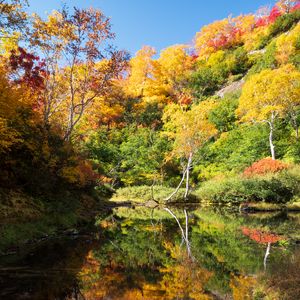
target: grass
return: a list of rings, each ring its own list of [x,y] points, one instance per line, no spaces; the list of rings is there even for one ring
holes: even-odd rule
[[[289,203],[288,202],[286,206],[287,210],[292,211],[300,211],[300,200],[297,201]]]
[[[7,249],[22,245],[27,241],[38,239],[44,236],[53,235],[62,230],[73,228],[79,225],[88,223],[93,220],[93,212],[99,208],[101,203],[95,200],[100,198],[90,193],[77,191],[65,191],[55,195],[48,195],[41,198],[30,196],[25,194],[20,191],[13,191],[0,189],[0,252],[5,253]]]
[[[78,217],[73,213],[61,215],[56,214],[49,216],[42,216],[39,220],[32,222],[33,221],[28,222],[2,225],[0,229],[0,253],[5,251],[10,248],[14,248],[30,240],[38,239],[42,237],[51,235],[55,234],[58,230],[62,229],[66,229],[72,227],[76,225],[78,221]]]
[[[285,205],[279,204],[270,203],[262,202],[258,202],[256,203],[251,203],[247,204],[248,209],[257,212],[255,211],[269,212],[281,210],[285,208]]]
[[[166,198],[173,192],[174,192],[174,188],[165,187],[161,186],[153,186],[153,189],[151,186],[133,186],[131,187],[119,188],[109,201],[118,202],[122,202],[129,201],[133,203],[144,203],[153,200],[153,198],[160,203],[164,203]],[[172,202],[183,202],[185,190],[184,188],[179,189],[178,193],[172,198]],[[196,198],[192,193],[189,197],[189,201],[196,200]],[[152,188],[154,193],[152,195]]]
[[[245,203],[251,203],[253,209],[264,211],[274,211],[282,209],[298,210],[300,205],[300,166],[295,166],[291,168],[275,174],[271,174],[259,175],[251,177],[247,177],[239,175],[228,178],[218,178],[207,181],[201,184],[196,191],[192,192],[187,202],[193,202],[228,205],[237,205]],[[118,189],[110,200],[114,202],[122,202],[145,203],[154,199],[161,203],[165,203],[165,199],[175,190],[172,188],[161,186],[132,186]],[[173,202],[183,202],[185,189],[181,188],[171,201]]]

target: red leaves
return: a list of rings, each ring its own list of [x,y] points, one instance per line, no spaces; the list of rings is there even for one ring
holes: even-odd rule
[[[261,27],[266,26],[275,22],[279,16],[280,17],[283,14],[277,6],[274,6],[271,11],[269,15],[264,17],[260,17],[255,24],[255,27]]]
[[[297,10],[300,9],[300,1],[298,1],[291,10],[292,12]]]
[[[9,64],[13,72],[20,72],[14,82],[20,83],[24,83],[34,90],[38,89],[42,89],[44,86],[44,78],[46,74],[45,67],[45,63],[39,59],[39,57],[27,52],[27,51],[20,47],[19,46],[18,51],[12,49],[9,59]]]
[[[265,175],[263,174],[270,173],[276,173],[280,171],[288,168],[288,164],[278,160],[274,160],[271,158],[266,158],[254,163],[249,167],[244,170],[243,174],[246,176]]]
[[[268,22],[270,23],[274,23],[278,17],[280,17],[282,14],[277,6],[273,7],[268,18]]]
[[[255,241],[260,244],[275,243],[283,239],[282,237],[272,233],[266,232],[256,229],[252,229],[247,227],[243,227],[242,229],[242,233],[246,236],[248,236],[250,239]]]
[[[232,25],[233,26],[228,26],[228,27],[225,33],[221,33],[212,40],[208,42],[208,46],[211,47],[212,47],[216,50],[229,47],[233,45],[238,38],[238,37],[242,36],[243,33],[242,30]]]
[[[179,96],[178,103],[181,105],[190,105],[192,102],[192,97],[190,95],[182,94]]]
[[[197,60],[199,56],[197,53],[193,52],[191,55],[192,60]]]

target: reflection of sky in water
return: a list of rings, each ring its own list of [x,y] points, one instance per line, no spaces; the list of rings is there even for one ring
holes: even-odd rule
[[[79,299],[209,299],[232,297],[236,299],[255,299],[264,299],[264,294],[277,299],[279,290],[283,299],[298,299],[300,294],[300,248],[296,246],[295,240],[300,240],[300,214],[262,214],[244,215],[219,209],[214,211],[201,209],[190,210],[185,213],[183,209],[162,210],[142,208],[131,209],[121,208],[114,211],[114,215],[97,221],[97,230],[93,235],[81,236],[75,239],[67,238],[47,242],[29,253],[14,257],[0,258],[0,298],[11,299],[71,299],[75,297]]]

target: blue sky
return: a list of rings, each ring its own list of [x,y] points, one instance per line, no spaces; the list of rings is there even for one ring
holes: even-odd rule
[[[118,48],[128,50],[132,55],[144,45],[150,45],[159,50],[174,44],[191,43],[196,32],[204,25],[225,17],[231,14],[237,15],[256,11],[261,6],[274,4],[273,0],[200,0],[94,0],[67,0],[63,1],[59,0],[29,0],[31,12],[35,12],[43,16],[55,9],[60,8],[62,3],[66,3],[70,7],[93,7],[101,9],[107,16],[111,17],[111,22],[113,26],[113,30],[117,36],[115,42]]]

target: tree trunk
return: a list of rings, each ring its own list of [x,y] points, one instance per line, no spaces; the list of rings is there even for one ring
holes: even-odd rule
[[[193,155],[191,152],[188,159],[187,167],[186,178],[186,189],[184,197],[185,201],[187,199],[189,191],[189,172],[191,168],[192,159]]]
[[[168,208],[164,208],[176,221],[178,225],[181,232],[182,237],[182,241],[185,242],[187,250],[188,257],[192,260],[194,260],[194,258],[192,255],[189,239],[188,234],[188,222],[189,220],[187,211],[184,208],[185,220],[185,231],[181,225],[179,220],[175,214]]]
[[[165,201],[169,201],[178,191],[182,184],[186,176],[187,169],[185,169],[183,173],[182,178],[179,184],[173,193],[166,198]]]
[[[183,173],[182,178],[179,184],[173,193],[166,198],[165,201],[169,201],[174,195],[176,195],[179,189],[183,183],[186,178],[186,188],[184,198],[186,200],[188,196],[189,190],[189,174],[191,167],[193,155],[193,153],[190,153],[189,156],[188,160],[187,165]]]
[[[274,126],[275,116],[274,112],[272,112],[271,121],[268,122],[268,123],[270,127],[269,141],[271,154],[273,160],[277,159],[276,158],[275,153],[275,147],[273,143]]]
[[[188,213],[186,209],[184,209],[185,219],[185,237],[186,245],[187,249],[188,257],[193,259],[193,257],[191,251],[189,239],[189,231],[188,224],[189,220]]]
[[[267,259],[270,253],[271,243],[269,242],[267,247],[264,259],[264,268],[266,271],[267,263]]]

